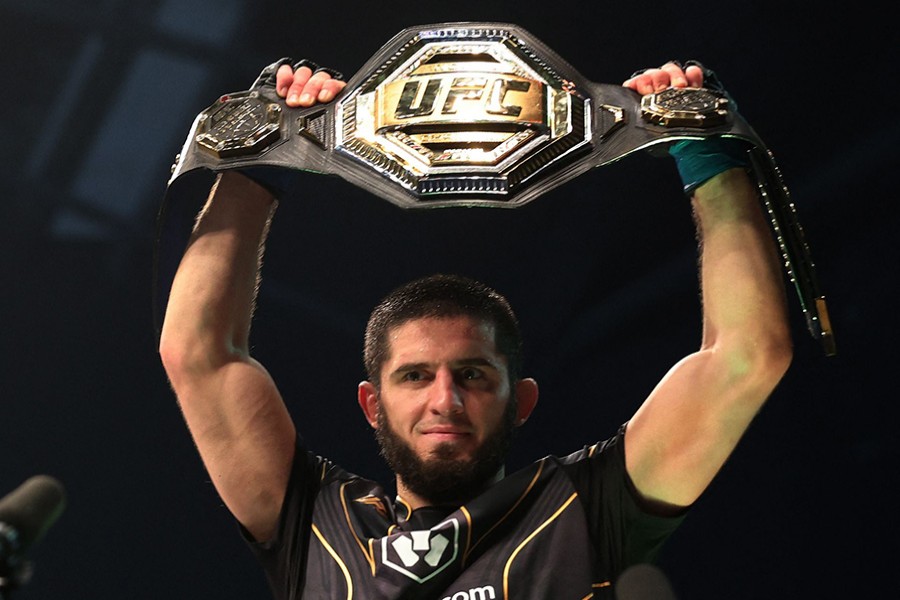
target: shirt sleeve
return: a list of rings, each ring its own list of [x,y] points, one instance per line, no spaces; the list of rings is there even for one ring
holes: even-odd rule
[[[562,466],[572,480],[584,507],[594,545],[599,552],[609,557],[614,573],[620,573],[630,565],[653,562],[664,543],[682,522],[687,514],[687,508],[674,514],[662,514],[641,499],[625,468],[624,440],[626,426],[622,425],[615,436],[605,441],[589,446],[562,459]]]

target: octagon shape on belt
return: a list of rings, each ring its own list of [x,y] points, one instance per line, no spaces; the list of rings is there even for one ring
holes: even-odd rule
[[[450,27],[410,32],[409,39],[399,39],[382,63],[375,65],[359,86],[338,102],[335,150],[352,156],[418,195],[449,194],[507,195],[518,186],[580,148],[591,144],[590,101],[572,92],[570,80],[550,66],[537,49],[504,27]]]

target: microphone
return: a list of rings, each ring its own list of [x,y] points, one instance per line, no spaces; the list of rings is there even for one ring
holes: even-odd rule
[[[0,576],[6,568],[13,567],[31,547],[40,540],[62,512],[65,504],[65,492],[61,483],[52,477],[45,475],[37,475],[28,479],[16,489],[0,500]]]
[[[649,564],[636,564],[626,569],[615,584],[615,596],[617,600],[676,600],[676,597],[667,578],[659,568]]]

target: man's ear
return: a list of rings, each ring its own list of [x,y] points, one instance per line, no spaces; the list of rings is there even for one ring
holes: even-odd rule
[[[536,406],[538,398],[538,384],[533,378],[525,378],[517,381],[515,385],[517,405],[517,415],[515,425],[520,426],[524,424],[528,419]]]
[[[364,414],[366,419],[373,428],[377,428],[377,416],[378,392],[374,384],[368,381],[362,381],[358,386],[358,403]]]

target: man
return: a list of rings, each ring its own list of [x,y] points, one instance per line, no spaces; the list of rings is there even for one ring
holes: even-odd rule
[[[249,354],[248,341],[263,245],[276,204],[267,187],[233,171],[220,175],[200,216],[173,283],[161,338],[160,355],[193,437],[216,489],[243,529],[278,598],[584,598],[609,596],[619,575],[631,564],[648,562],[722,466],[791,363],[791,347],[780,264],[754,189],[733,148],[708,141],[681,144],[673,152],[692,200],[702,252],[701,274],[704,321],[701,348],[677,363],[615,436],[563,458],[548,457],[515,474],[504,474],[503,459],[511,431],[528,419],[538,400],[537,382],[520,376],[518,327],[505,300],[485,285],[461,277],[435,276],[398,289],[375,309],[366,332],[367,380],[358,386],[358,401],[396,475],[397,498],[389,498],[380,486],[349,473],[306,449],[273,380]],[[277,91],[292,107],[330,101],[344,85],[327,73],[282,66],[277,73]],[[643,95],[671,87],[703,86],[703,69],[668,63],[630,78],[623,84]]]

